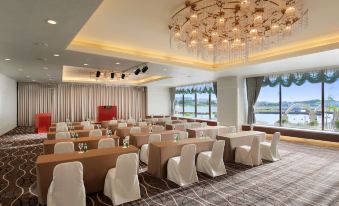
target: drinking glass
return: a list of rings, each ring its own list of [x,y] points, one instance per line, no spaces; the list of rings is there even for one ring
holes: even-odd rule
[[[78,145],[80,152],[78,153],[83,153],[83,143],[79,143]]]

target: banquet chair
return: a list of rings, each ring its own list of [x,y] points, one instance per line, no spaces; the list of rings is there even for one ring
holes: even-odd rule
[[[141,128],[139,127],[133,127],[130,129],[130,133],[141,133]]]
[[[90,125],[92,124],[88,125],[85,125],[83,129],[88,130],[94,130],[94,125]]]
[[[85,126],[90,125],[91,125],[90,121],[83,121],[79,124],[81,125],[85,127]]]
[[[212,177],[214,177],[226,174],[226,171],[225,166],[223,161],[223,157],[225,142],[224,140],[218,140],[214,142],[213,146],[212,151],[210,151],[200,152],[197,159],[197,171],[207,174]]]
[[[47,200],[47,206],[68,206],[72,205],[81,206],[86,206],[86,194],[83,179],[83,167],[81,163],[77,161],[73,162],[61,163],[54,167],[53,175],[53,179],[48,189]]]
[[[131,118],[127,120],[127,124],[132,124],[133,126],[136,122],[136,120]]]
[[[147,126],[147,122],[138,122],[138,126],[141,127],[146,127]]]
[[[103,138],[105,139],[100,139],[98,143],[98,149],[103,148],[110,148],[115,147],[115,143],[114,139],[110,138]]]
[[[198,182],[198,178],[195,163],[196,145],[194,144],[183,145],[180,156],[170,158],[167,164],[167,179],[181,186],[183,186],[197,182]]]
[[[118,120],[110,120],[108,123],[108,125],[117,125],[118,124]]]
[[[148,164],[149,154],[149,144],[153,142],[160,142],[161,140],[161,134],[150,134],[148,141],[148,144],[145,144],[141,146],[140,155],[140,160],[146,164]]]
[[[123,123],[118,123],[118,128],[120,128],[127,127],[127,123],[125,123],[121,122]]]
[[[57,126],[56,128],[56,132],[67,132],[68,131],[68,127],[66,126]]]
[[[200,125],[200,127],[207,127],[207,125],[208,127],[207,122],[201,122]]]
[[[188,132],[182,131],[180,131],[179,134],[179,138],[182,139],[188,139]]]
[[[118,157],[116,163],[116,167],[109,170],[106,176],[104,186],[104,194],[112,200],[113,205],[118,205],[136,200],[141,198],[140,191],[138,176],[138,157],[136,153],[131,153],[127,154],[123,154]]]
[[[54,154],[56,154],[69,153],[74,152],[74,143],[72,142],[59,142],[54,145]]]
[[[55,139],[58,139],[71,138],[70,132],[57,132],[55,135]]]
[[[90,130],[89,133],[89,137],[95,137],[102,136],[102,130],[100,129],[93,129],[95,130]]]
[[[152,128],[152,132],[157,133],[163,132],[165,129],[163,126],[159,125],[153,125]]]
[[[281,159],[277,146],[280,140],[280,132],[275,132],[273,135],[272,141],[270,142],[262,142],[260,143],[261,159],[267,160],[270,161],[277,161]]]
[[[67,123],[65,122],[58,122],[60,123],[56,123],[56,127],[65,126],[67,127]]]
[[[260,136],[254,136],[252,142],[251,146],[245,145],[237,147],[236,148],[235,157],[235,161],[236,163],[240,163],[251,166],[256,166],[261,164],[260,144]]]
[[[173,130],[186,131],[187,126],[185,122],[185,124],[179,123],[181,124],[174,124],[173,126]]]

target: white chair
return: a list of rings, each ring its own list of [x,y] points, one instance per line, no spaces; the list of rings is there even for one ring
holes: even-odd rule
[[[133,127],[130,129],[130,133],[141,133],[141,128],[139,127]]]
[[[179,138],[182,139],[188,139],[188,132],[182,131],[180,131],[179,134]]]
[[[277,145],[280,140],[280,132],[275,132],[273,135],[272,141],[270,142],[261,142],[260,144],[261,158],[265,160],[272,161],[277,161],[281,159],[278,149]]]
[[[84,130],[94,130],[94,125],[89,124],[91,125],[86,125],[84,126]]]
[[[159,125],[153,125],[152,128],[152,132],[157,133],[163,132],[165,129],[163,126]]]
[[[89,133],[89,137],[95,137],[102,136],[102,130],[100,129],[96,129],[94,130],[90,130]]]
[[[148,144],[145,144],[141,146],[140,156],[140,160],[146,164],[148,164],[149,154],[149,145],[150,143],[155,142],[160,142],[161,140],[161,134],[152,134],[149,136],[148,143]]]
[[[137,154],[133,153],[123,154],[118,157],[116,163],[116,167],[109,170],[107,174],[105,179],[104,190],[104,194],[112,200],[113,205],[119,205],[128,202],[136,200],[141,198],[139,185],[138,174],[138,158]]]
[[[110,120],[108,123],[108,125],[117,125],[118,124],[118,120]]]
[[[91,124],[90,121],[83,121],[79,124],[85,127],[86,126]]]
[[[73,205],[80,206],[86,206],[86,194],[83,179],[83,166],[79,161],[73,162],[61,163],[55,166],[53,173],[53,179],[49,187],[47,197],[47,206],[69,206]]]
[[[56,132],[67,132],[68,131],[68,127],[66,126],[57,126],[56,128]]]
[[[132,124],[133,126],[136,122],[136,120],[131,118],[127,120],[127,124]]]
[[[104,139],[100,139],[98,143],[98,149],[103,148],[110,148],[115,147],[115,143],[114,139],[110,138],[106,138]]]
[[[57,132],[55,135],[55,139],[58,139],[71,138],[70,132]]]
[[[200,128],[201,126],[202,125],[198,122],[194,122],[190,123],[190,128],[193,128],[191,129],[196,128]]]
[[[258,136],[254,136],[252,142],[251,146],[245,145],[237,147],[236,148],[235,157],[235,161],[236,163],[240,163],[251,166],[256,166],[261,164],[260,144],[260,137]]]
[[[147,126],[147,122],[138,122],[138,126],[141,127],[146,127]]]
[[[67,123],[65,122],[58,122],[60,123],[56,123],[56,127],[66,126],[67,128]]]
[[[214,142],[213,146],[212,151],[210,151],[200,152],[197,159],[197,171],[207,174],[212,177],[214,177],[226,174],[226,171],[225,166],[223,161],[223,157],[225,142],[224,140],[219,140]]]
[[[127,127],[127,123],[118,123],[118,128],[120,128]]]
[[[207,127],[207,125],[208,127],[207,122],[201,122],[200,125],[202,127]]]
[[[54,154],[56,154],[69,153],[74,152],[74,143],[72,142],[59,142],[54,145]]]
[[[173,157],[169,159],[167,166],[167,179],[181,186],[183,186],[197,182],[198,182],[198,177],[197,175],[195,163],[196,145],[192,144],[184,145],[181,151],[181,156]]]

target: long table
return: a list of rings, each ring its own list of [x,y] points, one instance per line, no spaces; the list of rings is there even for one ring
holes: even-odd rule
[[[108,125],[104,128],[106,128],[106,127],[114,133],[117,129],[118,128],[118,124],[113,124],[115,125]],[[133,127],[133,124],[131,123],[127,123],[127,127]]]
[[[167,124],[166,126],[166,130],[175,130],[186,131],[186,123],[173,123],[171,124]]]
[[[227,162],[234,162],[235,160],[235,151],[236,147],[244,145],[251,145],[254,136],[260,136],[260,141],[265,141],[266,134],[265,132],[255,131],[239,131],[241,132],[232,133],[228,133],[220,135],[217,135],[216,139],[219,140],[225,140],[224,155],[223,159],[224,159],[225,164]]]
[[[221,128],[226,128],[226,126],[205,126],[207,127],[191,128],[187,128],[186,130],[188,133],[188,137],[191,138],[199,137],[202,132],[203,132],[205,136],[208,136],[214,139],[215,139],[218,133],[218,130]]]
[[[122,138],[123,138],[130,135],[130,131],[132,127],[120,127],[122,128],[117,128],[116,131],[116,135]],[[150,129],[150,127],[148,126],[141,126],[143,127],[139,127],[141,128],[141,132],[148,133],[149,133]]]
[[[89,136],[89,132],[92,131],[87,129],[85,130],[74,130],[70,132],[74,132],[77,133],[79,138],[83,137],[87,137]],[[47,135],[47,139],[51,140],[55,139],[56,132],[48,132]],[[102,131],[102,135],[106,135],[107,130],[105,129],[101,129]]]
[[[73,129],[76,130],[81,130],[85,127],[82,125],[72,125],[71,127],[75,128]],[[53,126],[49,128],[49,132],[55,132],[57,127],[55,126]]]
[[[88,147],[88,149],[97,149],[99,140],[109,138],[113,138],[115,141],[115,145],[118,146],[119,146],[119,137],[115,135],[110,136],[112,137],[105,136],[95,137],[91,137],[73,138],[69,138],[50,140],[44,140],[43,144],[44,154],[54,154],[54,147],[56,143],[63,142],[73,142],[76,151],[79,151],[78,144],[81,143],[86,143]]]
[[[76,161],[80,161],[83,166],[83,176],[86,193],[92,193],[102,191],[104,187],[104,183],[108,170],[115,167],[118,156],[122,154],[133,153],[138,153],[138,148],[131,146],[127,148],[118,147],[88,150],[89,151],[85,153],[73,152],[74,153],[56,154],[42,155],[37,158],[36,162],[37,182],[39,201],[40,204],[44,205],[46,204],[48,189],[53,179],[53,171],[55,166],[61,163]]]
[[[81,122],[71,122],[70,124],[73,126],[77,125],[81,125]],[[56,127],[56,124],[58,123],[52,123],[51,125],[52,127]]]
[[[213,139],[205,139],[191,138],[189,139],[184,139],[177,141],[168,141],[154,142],[149,145],[149,154],[148,169],[148,173],[155,177],[162,178],[167,178],[167,163],[169,159],[176,156],[180,156],[182,147],[188,144],[196,144],[196,154],[204,151],[208,151],[212,150],[213,144],[215,140]]]
[[[161,134],[161,141],[174,140],[173,136],[176,134],[179,135],[180,131],[176,130],[165,130],[165,131],[158,133],[148,133],[144,132],[140,133],[131,133],[130,136],[130,144],[135,146],[139,148],[143,145],[148,143],[148,141],[150,134]]]

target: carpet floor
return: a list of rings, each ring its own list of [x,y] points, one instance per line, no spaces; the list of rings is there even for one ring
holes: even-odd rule
[[[307,205],[311,206],[318,205],[334,205],[339,206],[339,149],[320,147],[281,141],[279,145],[282,160],[274,163],[266,162],[261,166],[250,167],[239,164],[226,164],[227,174],[216,178],[211,178],[198,172],[199,182],[185,187],[179,187],[168,180],[155,178],[143,171],[139,176],[142,199],[124,205],[235,205]],[[38,205],[38,199],[32,188],[36,185],[35,159],[43,153],[42,141],[46,138],[46,134],[34,134],[33,128],[27,127],[19,127],[0,137],[0,206],[17,205]],[[101,192],[87,195],[87,206],[112,205],[110,200]]]

